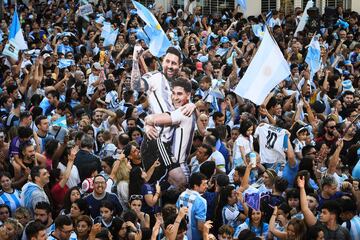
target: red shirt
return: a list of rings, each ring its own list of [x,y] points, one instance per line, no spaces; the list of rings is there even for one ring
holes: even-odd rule
[[[59,183],[59,182],[52,187],[51,192],[52,197],[54,201],[55,206],[58,208],[62,208],[64,201],[65,195],[69,188],[66,184],[62,189]]]

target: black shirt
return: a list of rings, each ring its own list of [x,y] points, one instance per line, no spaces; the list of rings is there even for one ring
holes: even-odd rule
[[[83,182],[86,178],[91,177],[91,174],[96,170],[100,173],[102,169],[100,159],[96,156],[84,150],[79,150],[79,151],[76,156],[74,163],[78,170],[81,182]]]

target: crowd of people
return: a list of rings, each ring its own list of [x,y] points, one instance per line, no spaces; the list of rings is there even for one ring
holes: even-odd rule
[[[184,8],[174,4],[170,7],[154,4],[148,7],[157,19],[172,44],[161,58],[154,57],[148,47],[148,40],[143,31],[144,24],[133,5],[127,1],[95,1],[56,0],[48,1],[19,0],[15,6],[11,1],[1,1],[0,52],[4,50],[9,38],[12,15],[17,11],[28,50],[20,51],[17,59],[0,54],[0,75],[0,240],[32,240],[55,239],[59,240],[156,239],[224,239],[360,240],[360,141],[360,78],[360,18],[359,13],[337,6],[334,21],[329,21],[326,15],[319,17],[315,33],[313,25],[295,33],[304,10],[297,8],[291,13],[273,10],[266,21],[264,15],[245,17],[239,7],[206,16],[198,2],[189,0]],[[261,44],[261,37],[255,29],[268,27],[291,68],[291,76],[279,83],[259,106],[233,92]],[[309,44],[317,33],[321,50],[321,69],[314,74],[305,61]],[[103,35],[104,27],[109,24],[119,32],[113,45]]]

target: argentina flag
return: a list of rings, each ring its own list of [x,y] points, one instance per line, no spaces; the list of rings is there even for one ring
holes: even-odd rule
[[[163,56],[171,45],[171,44],[165,33],[158,22],[154,15],[144,6],[138,2],[136,1],[132,1],[133,4],[137,10],[137,14],[146,24],[145,28],[144,26],[144,31],[150,40],[149,46],[149,50],[153,56],[159,57]]]

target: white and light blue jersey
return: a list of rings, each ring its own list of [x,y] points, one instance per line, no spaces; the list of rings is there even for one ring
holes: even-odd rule
[[[11,211],[11,216],[14,216],[15,210],[20,207],[21,207],[20,194],[20,193],[18,190],[14,189],[13,193],[9,193],[1,191],[0,194],[0,204],[5,204],[10,207]]]
[[[181,193],[176,204],[177,208],[186,207],[188,207],[188,228],[186,236],[187,235],[188,239],[191,239],[198,240],[202,239],[202,234],[198,229],[198,223],[201,222],[205,222],[206,220],[207,202],[198,192],[188,189],[182,193]]]
[[[262,226],[258,227],[252,226],[250,228],[250,222],[249,218],[247,218],[244,223],[243,223],[236,228],[234,235],[234,239],[238,239],[239,234],[243,231],[243,230],[248,229],[252,232],[256,234],[256,237],[260,237],[261,236],[265,237],[265,239],[267,239],[268,233],[268,224],[266,223],[262,223]]]
[[[223,224],[229,225],[234,228],[235,228],[238,226],[239,222],[238,223],[238,218],[240,214],[240,211],[237,204],[231,205],[228,204],[224,206],[222,210],[222,216]]]
[[[77,236],[75,232],[72,232],[69,238],[69,240],[77,240]],[[56,238],[51,234],[50,234],[47,239],[48,240],[58,240],[58,238]]]
[[[350,221],[350,226],[349,224],[350,229],[348,229],[348,227],[346,222],[345,222],[341,225],[346,228],[349,230],[350,233],[351,240],[360,240],[360,217],[356,215]]]

